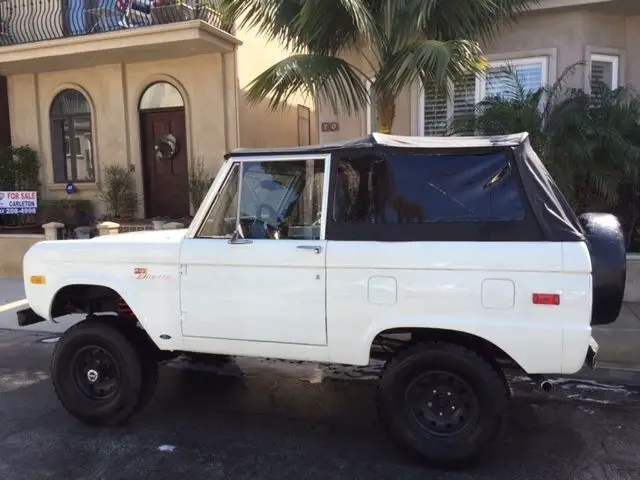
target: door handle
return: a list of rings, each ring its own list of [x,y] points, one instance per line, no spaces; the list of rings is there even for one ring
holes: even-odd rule
[[[299,245],[298,244],[297,249],[304,250],[310,250],[314,251],[315,254],[320,254],[322,251],[322,247],[320,246],[303,245]]]

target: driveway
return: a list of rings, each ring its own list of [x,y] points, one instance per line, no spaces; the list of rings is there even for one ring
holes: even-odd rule
[[[640,396],[634,389],[558,379],[558,392],[550,397],[534,392],[524,379],[513,379],[517,392],[507,433],[484,463],[472,471],[450,473],[427,470],[392,446],[380,429],[374,407],[376,369],[350,369],[266,360],[239,360],[218,370],[202,367],[199,371],[178,362],[162,367],[159,392],[146,410],[125,427],[100,429],[83,426],[67,415],[54,396],[48,377],[48,364],[53,345],[42,341],[52,336],[0,330],[0,478],[15,480],[58,479],[62,480],[177,479],[372,479],[531,480],[535,479],[608,480],[637,480],[640,469]]]

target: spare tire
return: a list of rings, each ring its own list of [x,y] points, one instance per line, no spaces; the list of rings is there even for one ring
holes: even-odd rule
[[[615,215],[600,213],[586,213],[579,216],[579,220],[584,229],[590,253],[592,266],[593,300],[591,325],[604,325],[613,323],[618,317],[622,306],[626,280],[626,245],[622,228],[618,219]]]

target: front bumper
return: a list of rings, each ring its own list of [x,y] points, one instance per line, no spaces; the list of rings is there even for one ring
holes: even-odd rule
[[[590,341],[586,357],[585,362],[591,369],[595,369],[597,365],[597,358],[599,346],[595,339],[591,338]]]
[[[46,319],[40,316],[34,312],[31,308],[27,308],[17,312],[17,317],[18,325],[22,327],[27,326],[46,321]]]

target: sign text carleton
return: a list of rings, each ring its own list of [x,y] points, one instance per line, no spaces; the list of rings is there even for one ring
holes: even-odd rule
[[[37,209],[37,192],[33,191],[0,191],[0,215],[16,215],[35,214]]]

